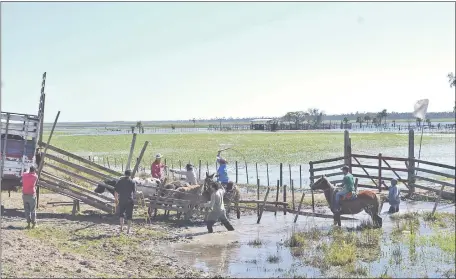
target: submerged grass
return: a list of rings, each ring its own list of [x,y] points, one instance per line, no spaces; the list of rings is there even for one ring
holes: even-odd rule
[[[211,162],[215,160],[216,151],[227,145],[233,145],[235,150],[227,150],[224,155],[232,161],[267,162],[272,164],[281,162],[293,164],[335,156],[340,156],[343,143],[343,133],[310,132],[306,133],[215,133],[193,134],[138,134],[136,142],[136,146],[142,146],[145,141],[153,142],[152,148],[154,152],[147,152],[144,157],[145,162],[151,161],[153,154],[157,152],[163,153],[168,160],[176,162],[182,159],[185,163],[189,160],[196,164],[199,160]],[[53,145],[71,152],[80,152],[86,156],[90,155],[90,152],[120,159],[126,160],[131,141],[131,134],[124,135],[107,135],[99,136],[95,135],[79,136],[57,135],[53,136]],[[408,141],[406,136],[390,133],[351,133],[354,151],[384,152],[386,149],[401,146],[407,147]],[[423,136],[423,144],[455,144],[452,138]],[[134,156],[138,156],[141,148],[136,148]]]

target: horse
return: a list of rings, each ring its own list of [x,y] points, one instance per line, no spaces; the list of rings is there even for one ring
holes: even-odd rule
[[[229,189],[225,188],[225,193],[223,198],[225,203],[227,218],[229,215],[231,207],[231,204],[234,203],[236,208],[237,219],[240,219],[240,215],[239,202],[241,198],[240,190],[238,186],[231,182],[229,182],[233,184],[232,185],[231,189]],[[214,183],[218,183],[213,180],[215,174],[209,175],[208,171],[206,174],[205,184],[210,185]]]
[[[378,215],[381,211],[382,205],[380,198],[372,191],[366,190],[360,191],[355,199],[349,200],[341,200],[341,212],[334,212],[332,206],[335,195],[338,191],[335,187],[331,185],[326,176],[323,176],[315,182],[311,187],[312,190],[322,190],[328,203],[329,207],[333,213],[334,217],[334,225],[341,226],[341,220],[340,216],[350,214],[357,214],[364,210],[367,213],[371,216],[374,226],[378,228],[382,226],[382,218]]]

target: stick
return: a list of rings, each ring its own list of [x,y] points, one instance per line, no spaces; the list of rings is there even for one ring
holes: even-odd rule
[[[292,204],[293,212],[296,208],[295,207],[295,202],[294,187],[294,182],[295,181],[291,180],[291,184],[292,198]]]
[[[439,195],[434,205],[433,210],[431,215],[434,216],[435,212],[440,201],[442,196],[443,191],[445,186],[443,184],[442,187],[441,187]]]
[[[423,134],[424,130],[424,126],[422,124],[421,129],[420,144],[419,149],[419,153],[418,160],[420,160],[421,151],[422,145]],[[417,168],[419,167],[420,162],[417,163]],[[416,175],[418,174],[418,170],[416,170],[415,176]]]
[[[132,161],[132,156],[133,154],[136,141],[136,135],[138,134],[134,133],[133,136],[131,144],[130,151],[126,165],[125,169],[128,170],[130,169],[131,159]]]
[[[305,192],[304,191],[301,197],[300,203],[299,203],[298,207],[294,221],[294,223],[296,223],[299,215],[299,213],[301,209],[303,201],[305,196]]]
[[[265,203],[269,194],[270,189],[268,186],[267,190],[264,200],[264,201],[261,207],[261,211],[258,217],[257,224],[259,224],[263,213],[264,211]]]
[[[132,172],[131,177],[133,178],[138,170],[140,162],[141,162],[141,158],[142,159],[146,149],[149,143],[149,141],[145,141],[145,142],[139,156],[135,166],[134,167],[133,171]]]
[[[280,180],[277,180],[276,195],[276,202],[277,202],[278,202],[279,196],[279,190],[280,184]],[[275,206],[276,208],[276,212],[275,210],[274,216],[278,215],[277,214],[277,207],[278,207],[277,203],[276,204]]]

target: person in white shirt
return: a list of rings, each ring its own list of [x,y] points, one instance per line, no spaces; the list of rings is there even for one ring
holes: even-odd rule
[[[196,185],[198,184],[195,172],[194,171],[193,166],[192,164],[188,164],[186,165],[186,169],[185,171],[181,171],[172,169],[169,171],[180,175],[184,175],[185,177],[185,181],[189,183],[191,185]]]
[[[218,183],[212,184],[213,192],[211,196],[211,201],[209,202],[209,206],[211,210],[207,218],[207,228],[209,233],[213,233],[213,226],[219,219],[225,227],[229,232],[235,230],[228,220],[226,216],[225,206],[223,201],[223,197],[225,192],[223,187],[219,187]]]

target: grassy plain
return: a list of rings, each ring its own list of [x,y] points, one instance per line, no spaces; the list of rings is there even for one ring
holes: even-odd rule
[[[235,133],[153,134],[139,134],[136,141],[135,156],[138,156],[145,141],[151,142],[144,156],[145,162],[149,162],[156,153],[162,153],[167,160],[178,161],[191,161],[195,163],[199,160],[213,162],[218,149],[232,146],[234,150],[228,150],[223,154],[231,161],[241,161],[276,164],[281,162],[293,164],[298,163],[306,163],[312,160],[316,160],[343,155],[343,133],[327,132],[291,132],[289,133]],[[57,134],[53,136],[51,144],[69,151],[85,156],[93,155],[126,160],[131,142],[132,136],[128,134],[122,135],[90,135],[76,136]],[[398,156],[387,151],[399,147],[407,151],[408,139],[407,135],[388,133],[351,133],[353,152],[376,154],[381,152],[385,155]],[[454,144],[454,137],[443,137],[423,136],[423,145],[432,144],[444,145]],[[419,135],[414,141],[419,142]]]

